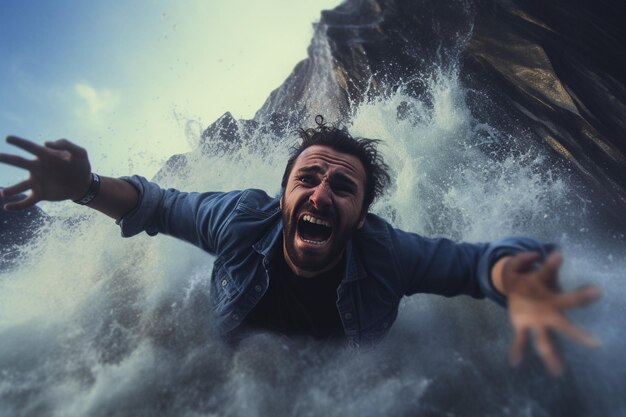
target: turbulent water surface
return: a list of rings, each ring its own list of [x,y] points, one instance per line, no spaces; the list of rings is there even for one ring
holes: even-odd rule
[[[212,256],[168,237],[121,239],[113,221],[70,204],[48,208],[54,217],[22,255],[21,268],[0,275],[0,416],[378,416],[382,415],[483,416],[615,416],[626,415],[626,375],[623,340],[625,247],[622,233],[597,227],[594,204],[569,178],[565,169],[548,165],[542,149],[531,146],[522,129],[513,135],[475,121],[466,102],[481,102],[461,87],[454,67],[420,75],[429,92],[418,100],[398,88],[355,106],[349,127],[354,135],[382,138],[382,150],[392,168],[393,185],[372,210],[402,228],[429,236],[447,236],[458,240],[483,241],[520,233],[563,245],[566,261],[561,272],[565,289],[594,281],[605,293],[601,303],[571,314],[572,319],[601,339],[603,347],[593,353],[565,341],[560,345],[569,368],[565,378],[549,378],[534,355],[528,355],[521,370],[510,369],[506,359],[512,338],[505,311],[491,302],[418,295],[404,301],[394,328],[382,344],[361,354],[304,339],[288,339],[261,333],[249,336],[236,346],[226,345],[211,332],[207,301]],[[190,160],[190,175],[165,177],[160,185],[188,190],[225,190],[248,187],[263,188],[271,195],[277,194],[288,147],[296,138],[259,136],[231,154]]]

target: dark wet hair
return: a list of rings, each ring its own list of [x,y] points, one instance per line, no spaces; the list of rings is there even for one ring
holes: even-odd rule
[[[293,166],[300,154],[306,149],[315,145],[326,146],[336,151],[357,157],[362,163],[366,173],[365,192],[362,212],[366,213],[373,201],[382,194],[391,181],[388,171],[389,168],[382,156],[377,150],[377,146],[380,140],[363,138],[355,138],[350,135],[345,127],[339,128],[325,123],[322,115],[316,115],[315,120],[317,128],[299,129],[298,133],[302,142],[292,148],[282,179],[281,186],[284,191]]]

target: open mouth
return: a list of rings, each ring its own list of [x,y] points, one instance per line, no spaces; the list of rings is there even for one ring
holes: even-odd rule
[[[332,234],[332,227],[329,221],[312,216],[312,215],[307,214],[302,216],[298,222],[298,234],[302,240],[308,243],[319,245],[325,244],[330,238]]]

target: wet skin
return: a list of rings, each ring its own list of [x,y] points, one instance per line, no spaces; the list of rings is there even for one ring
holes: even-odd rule
[[[341,259],[347,243],[354,231],[363,226],[365,215],[362,209],[364,200],[366,175],[363,165],[357,157],[336,151],[326,146],[315,145],[308,148],[298,157],[289,176],[281,201],[283,224],[283,252],[287,263],[295,273],[301,276],[314,276],[330,269]],[[312,236],[307,233],[307,221],[323,231]]]

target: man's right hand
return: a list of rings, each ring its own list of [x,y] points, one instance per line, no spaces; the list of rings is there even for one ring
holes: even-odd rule
[[[21,210],[32,206],[41,201],[59,201],[69,199],[76,200],[81,198],[89,188],[91,180],[91,169],[86,150],[64,139],[46,143],[42,146],[27,140],[14,136],[7,136],[7,143],[14,145],[34,155],[37,159],[31,160],[12,154],[0,154],[0,162],[20,168],[28,170],[31,175],[28,179],[12,186],[0,190],[1,196],[8,197],[30,190],[30,194],[24,199],[14,202],[5,204],[4,210]]]

